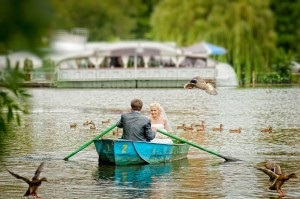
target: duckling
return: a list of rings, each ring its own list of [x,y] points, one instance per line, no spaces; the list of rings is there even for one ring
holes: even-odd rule
[[[201,89],[201,90],[205,90],[206,92],[207,93],[211,95],[216,95],[218,94],[217,91],[212,84],[208,83],[210,82],[203,79],[199,76],[196,76],[198,77],[194,77],[191,81],[190,79],[190,82],[184,85],[184,88],[187,89],[191,89],[195,87]]]
[[[267,168],[257,167],[255,167],[259,170],[263,172],[269,176],[272,183],[270,187],[268,188],[271,190],[275,190],[282,196],[286,195],[285,194],[282,190],[281,188],[283,184],[291,178],[298,178],[298,176],[294,173],[290,173],[292,174],[286,175],[282,174],[280,166],[277,164],[273,164],[275,169],[276,166],[277,170],[273,171],[271,170],[273,169],[268,169],[268,168],[265,163],[265,167]],[[268,167],[271,168],[273,167]]]
[[[196,124],[195,126],[198,132],[199,131],[205,131],[205,124],[204,126],[205,122],[203,121],[201,121],[201,124]]]
[[[205,128],[196,128],[195,131],[201,133],[205,132]]]
[[[77,127],[77,123],[72,123],[74,124],[70,124],[70,128],[76,128]]]
[[[193,131],[194,130],[194,126],[192,124],[189,126],[185,126],[183,130],[186,131]]]
[[[107,124],[111,122],[111,119],[107,119],[107,120],[102,121],[102,124]]]
[[[25,194],[24,193],[24,197],[27,196],[31,196],[40,197],[37,194],[38,189],[40,185],[41,185],[43,181],[46,182],[48,182],[47,178],[44,177],[40,179],[39,177],[42,171],[44,166],[44,162],[42,162],[37,169],[35,173],[35,174],[31,180],[25,177],[24,177],[12,172],[6,168],[7,171],[12,175],[18,179],[21,179],[26,182],[29,186]]]
[[[92,120],[87,124],[90,124],[94,126],[95,126],[95,124]]]
[[[96,128],[95,124],[94,124],[90,126],[90,129],[96,129]]]
[[[120,134],[119,128],[117,128],[117,129],[113,131],[113,135],[115,136],[119,136]]]
[[[89,125],[89,121],[87,121],[83,123],[83,126],[85,126]]]
[[[268,127],[270,128],[261,129],[261,132],[272,133],[272,127]]]
[[[213,131],[217,131],[222,132],[224,130],[223,127],[225,125],[222,124],[221,123],[219,128],[213,128]]]
[[[230,129],[229,132],[232,133],[241,133],[242,128],[240,127],[236,129]]]
[[[180,124],[182,125],[178,125],[177,128],[178,129],[184,129],[186,126],[186,124]]]

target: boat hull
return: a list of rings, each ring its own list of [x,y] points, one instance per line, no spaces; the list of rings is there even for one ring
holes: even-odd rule
[[[171,144],[155,143],[139,141],[134,141],[118,139],[117,140],[111,139],[95,139],[94,142],[97,152],[99,156],[99,165],[103,164],[120,165],[126,165],[149,164],[153,164],[165,162],[170,162],[176,160],[182,159],[187,157],[188,152],[190,146],[186,144]]]

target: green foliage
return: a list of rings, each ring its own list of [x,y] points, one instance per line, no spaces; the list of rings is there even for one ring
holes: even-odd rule
[[[25,79],[25,76],[23,72],[19,70],[18,62],[15,68],[12,68],[8,59],[7,60],[7,67],[1,71],[0,82],[1,86],[0,95],[0,132],[5,132],[7,129],[7,124],[14,120],[16,120],[19,125],[21,121],[20,117],[20,113],[24,114],[28,113],[27,100],[30,96],[25,89],[20,87],[18,83],[22,83]]]
[[[24,1],[14,0],[0,0],[1,5],[0,8],[0,25],[1,29],[0,34],[0,54],[6,54],[11,51],[17,51],[24,50],[39,53],[38,49],[44,45],[43,38],[49,37],[49,33],[53,10],[49,0],[28,0]],[[0,74],[0,82],[1,86],[0,91],[0,132],[6,131],[9,129],[11,121],[16,121],[19,125],[21,121],[21,114],[25,114],[28,113],[28,105],[27,100],[30,96],[24,88],[20,87],[20,85],[26,78],[24,72],[32,71],[32,66],[28,60],[25,65],[24,71],[19,70],[18,64],[14,67],[11,66],[9,60],[7,60],[7,66],[5,69],[1,69]]]
[[[268,1],[252,0],[237,0],[239,1],[225,0],[221,1],[217,0],[205,1],[207,0],[192,0],[188,1],[172,0],[163,0],[156,8],[151,18],[152,30],[152,35],[154,39],[165,41],[170,40],[175,40],[179,45],[186,46],[204,40],[224,47],[229,51],[222,60],[231,64],[237,73],[239,80],[243,72],[247,81],[251,80],[252,71],[265,72],[271,70],[270,65],[270,56],[275,50],[275,38],[274,25],[272,11],[270,10]]]
[[[275,15],[275,29],[277,33],[277,47],[282,48],[286,51],[292,51],[297,57],[299,61],[300,59],[300,19],[299,21],[300,15],[300,1],[298,0],[287,0],[283,1],[279,0],[271,0],[271,8]]]
[[[291,81],[291,62],[293,59],[293,55],[291,52],[287,53],[281,48],[274,53],[272,57],[271,63],[272,69],[272,73],[260,75],[260,77],[258,77],[258,83],[276,84],[285,83],[290,83]]]
[[[49,36],[49,29],[51,21],[53,11],[51,8],[51,4],[46,0],[28,0],[24,1],[14,0],[0,0],[1,5],[0,8],[0,25],[1,29],[0,34],[0,54],[6,53],[12,50],[27,50],[36,51],[38,46],[42,46],[43,44],[42,38]]]
[[[71,29],[75,27],[83,27],[88,29],[90,34],[89,39],[98,41],[101,40],[134,39],[133,33],[132,33],[137,26],[137,20],[138,16],[144,14],[145,7],[141,4],[140,0],[109,0],[97,1],[93,0],[77,1],[65,1],[53,0],[56,10],[56,14],[55,23],[53,24],[55,29]],[[139,21],[141,27],[143,20]]]

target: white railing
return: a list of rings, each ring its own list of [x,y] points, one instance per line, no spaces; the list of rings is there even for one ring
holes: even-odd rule
[[[216,74],[215,68],[152,68],[122,69],[118,69],[114,68],[112,69],[61,69],[57,71],[57,81],[92,81],[115,80],[134,80],[132,79],[141,80],[188,80],[196,76],[200,76],[205,79],[215,79]]]

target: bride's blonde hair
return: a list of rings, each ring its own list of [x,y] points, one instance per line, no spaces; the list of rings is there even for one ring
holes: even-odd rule
[[[156,108],[159,110],[159,115],[164,121],[165,119],[166,125],[166,130],[168,131],[172,131],[172,128],[168,119],[165,111],[161,105],[157,102],[152,103],[150,105],[150,109],[155,107]],[[151,117],[152,117],[151,113],[150,116]]]
[[[155,102],[150,104],[150,109],[155,107],[156,109],[157,107],[157,110],[158,108],[160,115],[163,109],[159,103]]]

